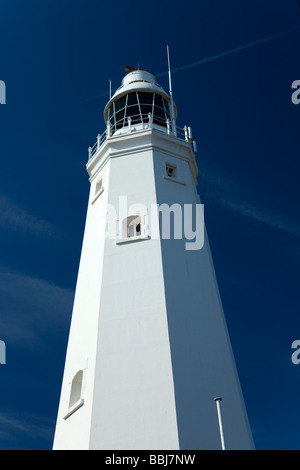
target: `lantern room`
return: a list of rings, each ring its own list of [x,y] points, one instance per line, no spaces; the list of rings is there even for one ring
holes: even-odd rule
[[[137,125],[151,122],[152,124],[166,128],[170,128],[172,124],[171,101],[169,96],[157,82],[155,77],[147,71],[139,70],[135,70],[126,75],[122,81],[121,87],[117,89],[115,93],[106,106],[104,112],[104,120],[110,126],[111,134],[113,134],[121,129],[131,125]],[[176,107],[174,104],[174,113],[175,119],[177,112]]]

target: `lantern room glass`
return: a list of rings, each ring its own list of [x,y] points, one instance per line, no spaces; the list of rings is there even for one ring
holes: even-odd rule
[[[159,94],[146,92],[132,92],[113,102],[109,109],[108,116],[112,133],[119,129],[120,129],[127,125],[129,116],[132,124],[143,123],[149,123],[149,113],[151,114],[153,123],[160,126],[167,127],[167,120],[170,120],[169,104],[165,98]]]

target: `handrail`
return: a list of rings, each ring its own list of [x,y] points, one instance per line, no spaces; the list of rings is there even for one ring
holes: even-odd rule
[[[96,143],[91,147],[90,146],[88,150],[89,154],[89,160],[92,158],[102,145],[105,141],[107,137],[107,129],[101,134],[102,135],[98,134]]]
[[[88,160],[90,161],[98,151],[107,139],[113,136],[115,132],[122,129],[126,129],[131,133],[134,129],[132,126],[139,124],[146,124],[151,128],[157,125],[165,128],[168,135],[172,135],[176,137],[184,140],[191,143],[195,154],[197,152],[196,147],[196,143],[193,139],[192,131],[190,127],[184,126],[184,128],[180,128],[178,125],[172,126],[170,119],[164,120],[156,116],[149,112],[148,115],[144,114],[139,114],[131,116],[127,118],[127,126],[125,126],[125,118],[120,119],[116,124],[111,124],[109,120],[107,123],[107,126],[105,130],[102,134],[97,136],[97,140],[93,146],[88,148],[88,152],[89,156]],[[140,121],[134,122],[134,118],[138,117]],[[161,124],[156,124],[158,120]],[[122,123],[119,127],[117,126]],[[140,120],[142,117],[142,121]]]

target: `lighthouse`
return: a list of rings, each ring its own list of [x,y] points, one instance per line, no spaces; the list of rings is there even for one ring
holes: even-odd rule
[[[197,188],[196,144],[190,127],[177,128],[177,108],[172,96],[159,85],[154,75],[147,71],[134,70],[125,75],[120,86],[104,108],[105,131],[90,148],[86,168],[89,176],[90,186],[86,220],[54,439],[53,449],[160,450],[221,449],[219,418],[222,411],[222,449],[253,449],[253,442],[215,275],[204,219],[204,210]]]

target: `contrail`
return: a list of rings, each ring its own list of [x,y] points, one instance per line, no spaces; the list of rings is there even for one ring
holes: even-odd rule
[[[293,28],[286,31],[275,34],[271,36],[266,37],[256,41],[251,42],[245,45],[240,46],[215,55],[210,57],[204,58],[198,61],[194,62],[190,64],[175,68],[171,69],[172,73],[173,73],[191,68],[209,62],[219,59],[244,50],[255,46],[275,39],[280,37],[291,33],[300,29],[300,26],[298,26]],[[80,102],[82,103],[87,102],[105,96],[109,94],[108,91],[84,100]],[[161,77],[167,75],[169,71],[156,74],[156,77]]]
[[[102,93],[86,99],[81,101],[80,103],[85,103],[96,99],[110,94],[109,93],[108,91],[106,92],[102,92]],[[112,93],[113,94],[116,90],[113,90]]]
[[[247,44],[218,54],[207,58],[202,59],[198,61],[187,65],[172,69],[172,73],[190,68],[208,62],[230,55],[235,53],[255,46],[275,39],[279,37],[283,36],[300,29],[300,26],[298,26],[286,31],[255,41]],[[155,75],[158,77],[169,74],[166,72],[161,73]]]

